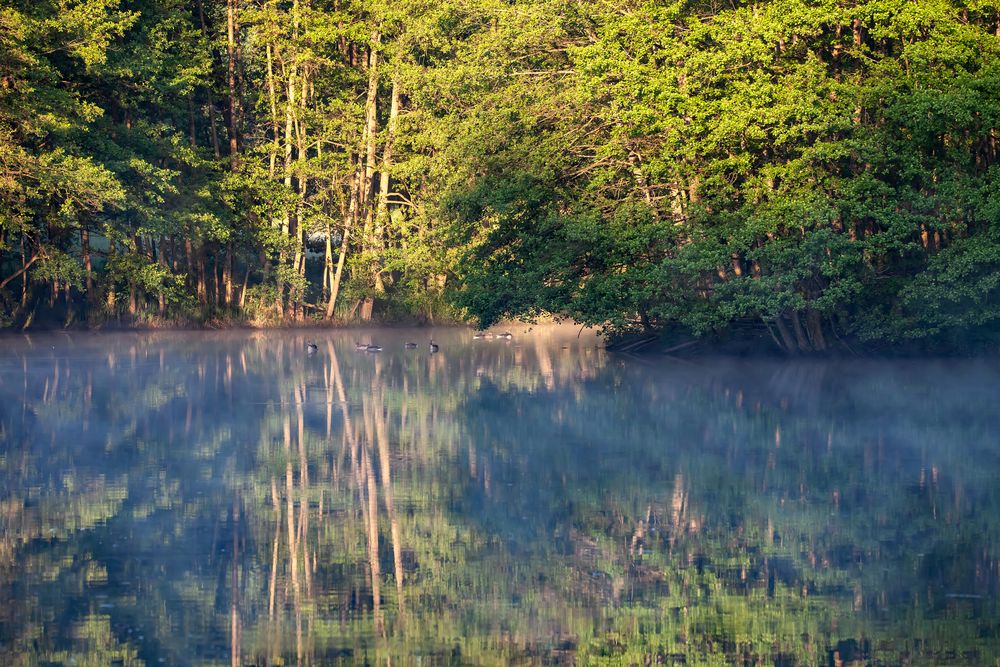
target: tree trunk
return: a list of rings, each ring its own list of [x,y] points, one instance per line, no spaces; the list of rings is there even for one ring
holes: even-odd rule
[[[226,245],[222,269],[223,297],[222,302],[227,306],[231,305],[233,296],[233,265],[234,261],[233,257],[234,251],[232,242],[230,241]]]
[[[803,329],[798,313],[798,311],[792,310],[789,316],[792,323],[796,342],[800,351],[805,352],[810,351],[811,347]]]
[[[193,91],[188,100],[189,130],[189,142],[191,147],[195,148],[197,145],[194,96]]]
[[[280,148],[280,133],[277,106],[277,100],[274,80],[272,44],[269,42],[266,46],[267,74],[267,79],[272,125],[272,146],[269,157],[269,176],[273,181],[276,171],[276,161],[278,152]]]
[[[304,298],[303,287],[305,283],[306,256],[305,247],[307,232],[304,217],[305,205],[308,182],[306,164],[308,150],[306,140],[307,131],[303,113],[298,113],[295,125],[296,131],[298,172],[298,187],[299,195],[296,205],[296,254],[294,266],[296,273],[300,279],[296,292],[296,318],[304,316],[304,307],[302,303]],[[299,101],[300,108],[304,112],[308,103],[307,99],[309,71],[308,67],[304,67],[301,76],[302,86]]]
[[[375,219],[375,248],[380,257],[375,265],[376,275],[376,293],[384,292],[381,262],[381,258],[386,246],[386,230],[389,224],[389,209],[388,198],[390,183],[390,174],[392,170],[394,143],[398,125],[398,118],[400,95],[399,79],[398,74],[393,77],[390,109],[387,127],[388,131],[385,145],[383,149],[382,162],[380,173],[379,188]]]
[[[239,165],[238,143],[237,130],[238,125],[239,103],[236,91],[236,15],[238,0],[227,0],[227,44],[228,66],[229,116],[229,154],[232,171],[236,171]]]
[[[330,297],[328,302],[326,315],[327,319],[332,319],[337,298],[339,293],[346,256],[348,250],[349,238],[352,224],[357,215],[359,192],[361,188],[360,158],[356,170],[354,182],[350,190],[350,202],[345,220],[336,270],[331,287]]]
[[[364,220],[363,248],[369,251],[373,250],[373,212],[371,201],[374,188],[374,175],[376,166],[377,128],[378,57],[378,48],[380,44],[380,34],[377,30],[372,32],[369,60],[369,80],[366,104],[365,151],[365,173],[360,201],[361,216]],[[373,265],[374,280],[376,289],[381,287],[376,261]],[[362,319],[366,321],[370,319],[371,309],[362,309]]]
[[[249,277],[251,268],[248,261],[245,274],[240,293],[239,302],[239,308],[242,313],[245,306],[245,300]]]
[[[238,138],[238,130],[240,107],[236,86],[237,52],[236,43],[238,0],[227,0],[227,78],[229,98],[229,149],[230,167],[232,172],[237,172],[240,165]],[[233,245],[231,239],[225,247],[222,265],[222,288],[219,295],[218,302],[227,306],[231,305],[233,294],[232,274],[233,262]]]
[[[823,331],[821,318],[819,312],[811,308],[807,310],[807,320],[806,322],[810,339],[814,350],[820,352],[827,350],[827,345]]]
[[[164,251],[165,245],[165,241],[164,237],[161,237],[157,257],[158,264],[165,269],[169,273],[169,269]],[[165,316],[166,303],[165,302],[165,291],[162,285],[158,295],[158,308],[159,316],[161,317]]]
[[[208,107],[208,114],[210,126],[210,135],[213,149],[213,153],[216,159],[221,158],[221,152],[215,118],[215,111],[214,98],[210,84],[207,91]],[[206,39],[210,39],[205,19],[203,1],[199,0],[198,5],[199,15],[202,32]]]
[[[197,295],[200,303],[203,305],[208,305],[208,292],[207,287],[204,246],[201,246],[197,253]]]
[[[92,296],[93,285],[90,240],[89,229],[85,223],[81,228],[81,246],[85,277],[85,285],[88,301]]]
[[[774,322],[781,338],[781,341],[785,351],[790,354],[794,354],[797,352],[798,348],[795,341],[784,320],[783,316],[779,315],[774,318]]]
[[[292,191],[292,172],[293,138],[294,117],[296,68],[293,62],[289,69],[286,91],[287,96],[286,103],[284,142],[284,185],[287,191]],[[284,241],[291,232],[291,219],[287,208],[283,213],[281,228],[282,245],[279,251],[279,269],[285,265],[286,255],[284,248]],[[280,318],[284,315],[284,286],[279,273],[276,309]],[[298,1],[295,1],[294,6],[297,15]]]
[[[333,270],[331,228],[328,221],[325,226],[325,232],[326,236],[324,254],[324,267],[322,277],[322,294],[328,294],[328,290],[332,285]]]

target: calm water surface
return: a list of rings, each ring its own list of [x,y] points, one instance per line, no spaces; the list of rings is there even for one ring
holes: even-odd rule
[[[0,665],[641,664],[997,664],[1000,647],[1000,365],[994,361],[820,363],[636,360],[604,353],[595,338],[572,330],[517,327],[512,341],[473,341],[465,330],[437,330],[441,353],[427,354],[428,330],[54,335],[0,338]],[[354,339],[382,343],[381,354],[355,352]],[[304,341],[316,337],[318,353],[307,356]]]

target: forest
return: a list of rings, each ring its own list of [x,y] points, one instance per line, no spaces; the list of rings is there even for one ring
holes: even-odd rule
[[[1000,315],[1000,2],[993,0],[368,0],[0,0],[0,328],[68,327],[467,321],[484,328],[500,320],[555,315],[615,332],[718,341],[753,340],[787,353],[996,345]]]

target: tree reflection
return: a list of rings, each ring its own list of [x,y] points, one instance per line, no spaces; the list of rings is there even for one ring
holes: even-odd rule
[[[0,357],[3,496],[0,500],[0,663],[218,663],[266,665],[409,661],[416,655],[435,663],[714,661],[760,663],[991,661],[1000,654],[996,629],[1000,493],[997,489],[997,370],[980,365],[703,363],[693,366],[636,364],[613,358],[570,336],[470,344],[457,331],[436,356],[387,347],[382,355],[356,353],[349,334],[321,341],[320,354],[305,357],[300,334],[222,334],[85,337],[54,349],[37,336]]]

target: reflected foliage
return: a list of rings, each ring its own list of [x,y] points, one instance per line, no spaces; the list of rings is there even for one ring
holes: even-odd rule
[[[441,353],[402,349],[410,330],[328,333],[307,356],[304,333],[255,333],[44,336],[8,340],[0,355],[0,664],[214,664],[249,665],[426,662],[433,664],[986,664],[998,660],[998,511],[998,368],[989,364],[943,363],[642,363],[609,355],[575,331],[541,328],[504,340],[475,341],[465,331],[435,331]],[[355,352],[357,337],[382,343],[382,354]]]

